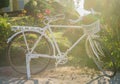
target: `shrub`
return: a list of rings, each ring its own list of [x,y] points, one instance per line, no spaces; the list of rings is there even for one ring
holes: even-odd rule
[[[7,18],[1,17],[0,18],[0,66],[7,65],[8,65],[8,63],[6,59],[6,50],[7,44],[7,40],[10,35],[11,31],[10,30],[10,25],[7,21]]]
[[[27,11],[27,15],[31,15],[35,17],[38,15],[36,14],[40,14],[45,15],[46,14],[50,14],[50,12],[52,9],[51,5],[50,7],[51,3],[50,5],[49,1],[43,0],[31,0],[25,5],[24,9]]]
[[[0,48],[4,48],[6,45],[6,43],[10,33],[10,25],[7,21],[7,18],[1,17],[0,18],[0,39],[1,37],[0,44]]]
[[[113,0],[115,1],[111,0],[109,4],[106,2],[108,8],[107,9],[105,4],[104,8],[104,12],[103,10],[104,15],[103,20],[104,18],[104,25],[105,23],[104,31],[102,35],[103,35],[104,39],[103,39],[106,44],[110,50],[111,54],[115,59],[115,61],[117,65],[117,66],[119,69],[120,71],[120,22],[119,24],[120,20],[120,11],[118,11],[120,3],[120,1],[118,0]]]

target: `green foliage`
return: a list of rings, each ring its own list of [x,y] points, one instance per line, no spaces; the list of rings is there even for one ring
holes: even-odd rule
[[[43,25],[43,23],[41,19],[32,17],[30,16],[24,16],[22,17],[14,17],[9,19],[10,24],[13,25],[20,26],[18,25],[25,26],[38,26],[42,27]]]
[[[106,5],[104,5],[104,12],[103,10],[104,17],[103,15],[104,23],[104,27],[102,35],[103,35],[103,40],[104,40],[106,44],[109,48],[111,52],[111,54],[115,59],[115,61],[117,65],[119,68],[120,70],[120,22],[119,24],[120,20],[120,11],[118,11],[119,9],[120,1],[118,0],[110,0],[109,3],[110,1],[109,5],[108,3],[105,4],[108,4],[106,8]],[[108,2],[107,0],[105,1]]]
[[[10,24],[7,22],[8,18],[2,17],[0,15],[0,66],[5,65],[9,64],[8,63],[6,60],[6,50],[7,44],[7,40],[10,35],[11,31],[10,28]]]
[[[30,0],[25,6],[24,8],[27,12],[28,15],[31,15],[36,17],[37,15],[37,14],[41,13],[39,14],[46,15],[45,12],[46,14],[46,10],[48,10],[49,8],[50,12],[54,9],[52,9],[51,4],[49,1],[45,0]]]
[[[53,34],[55,38],[56,39],[59,46],[62,52],[64,51],[71,46],[71,43],[67,37],[65,36],[63,31],[58,31],[60,32],[54,32]],[[50,36],[51,38],[51,35]]]
[[[0,18],[0,39],[1,37],[0,42],[0,48],[4,48],[6,46],[7,38],[9,37],[10,31],[10,25],[7,21],[7,18],[1,17]]]
[[[72,0],[67,1],[65,0],[60,2],[66,3],[65,6],[60,3],[50,0],[49,1],[47,0],[35,0],[37,1],[33,0],[30,0],[25,6],[24,8],[27,12],[28,15],[31,15],[36,17],[36,16],[40,18],[43,18],[45,16],[51,16],[59,14],[65,14],[66,15],[66,19],[73,17],[73,18],[78,17],[78,15],[76,11],[74,9],[72,1],[73,2]],[[66,5],[69,4],[71,5]]]
[[[33,0],[30,0],[25,6],[24,8],[27,12],[27,14],[31,14],[34,15],[35,14],[35,10],[36,8],[37,2]]]

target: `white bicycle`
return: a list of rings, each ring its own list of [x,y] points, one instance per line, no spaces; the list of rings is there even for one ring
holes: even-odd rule
[[[93,24],[88,25],[74,26],[76,25],[70,26],[72,25],[51,25],[50,23],[54,21],[56,21],[60,19],[64,19],[66,17],[62,14],[51,17],[46,17],[44,21],[45,26],[43,27],[22,26],[13,26],[12,29],[13,31],[17,31],[16,33],[11,36],[8,40],[8,50],[7,52],[9,59],[10,64],[14,70],[20,73],[27,74],[28,80],[31,76],[31,74],[35,74],[42,71],[46,69],[50,63],[51,59],[55,59],[56,60],[55,64],[56,66],[59,64],[65,64],[68,60],[68,54],[82,39],[86,37],[86,41],[85,46],[86,44],[86,50],[88,54],[93,60],[99,69],[103,72],[105,76],[112,77],[116,74],[116,69],[114,61],[112,57],[106,47],[99,41],[99,37],[96,33],[100,31],[100,24],[99,20],[92,23]],[[61,51],[53,33],[52,28],[55,28],[68,28],[81,29],[83,30],[83,34],[70,48],[65,51],[67,52],[61,52]],[[108,63],[110,63],[110,65],[108,68]]]

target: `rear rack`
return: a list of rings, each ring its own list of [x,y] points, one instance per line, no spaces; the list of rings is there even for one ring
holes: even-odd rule
[[[12,26],[12,31],[16,31],[14,32],[18,31],[27,30],[36,30],[40,31],[44,29],[40,27],[38,27],[26,26]]]

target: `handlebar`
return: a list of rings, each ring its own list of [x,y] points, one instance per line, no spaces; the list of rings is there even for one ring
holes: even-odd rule
[[[65,15],[63,14],[57,14],[59,15],[55,15],[54,17],[45,16],[45,20],[42,22],[46,25],[52,22],[56,21],[60,19],[64,19],[65,17]]]

